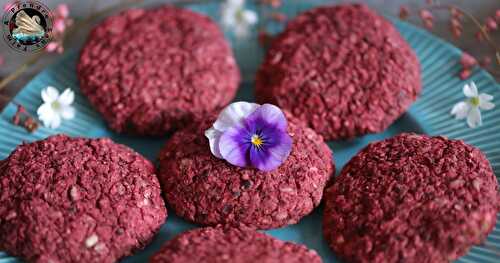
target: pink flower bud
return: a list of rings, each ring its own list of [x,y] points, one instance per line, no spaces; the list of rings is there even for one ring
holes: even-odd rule
[[[460,73],[459,77],[460,77],[461,80],[465,80],[469,78],[471,74],[471,73],[470,69],[463,69]]]
[[[460,60],[460,64],[465,68],[463,69],[468,69],[474,67],[476,64],[477,66],[477,60],[473,57],[467,53],[465,52],[463,52]]]
[[[483,67],[487,67],[491,64],[492,60],[490,57],[486,56],[482,58],[480,62],[480,65]]]
[[[455,38],[459,38],[462,34],[462,29],[459,27],[452,27],[451,30],[452,33]]]
[[[422,20],[433,20],[433,16],[431,12],[430,11],[425,9],[421,9],[419,13],[420,16]]]
[[[498,25],[496,21],[492,17],[488,17],[486,20],[486,24],[485,22],[487,28],[491,31],[495,31],[498,27]]]
[[[58,43],[53,41],[53,42],[48,43],[46,47],[45,48],[47,52],[52,52],[56,51],[59,45]]]
[[[496,10],[495,15],[495,19],[496,17],[497,22],[500,22],[500,9]]]
[[[401,7],[400,5],[399,15],[400,19],[404,19],[403,20],[408,18],[409,14],[409,10],[407,6],[402,5]]]
[[[482,42],[484,40],[484,36],[482,31],[477,31],[475,34],[475,38],[480,42]]]
[[[462,15],[461,11],[460,11],[455,7],[451,7],[450,9],[450,13],[451,17],[458,19],[461,19]]]
[[[425,27],[429,30],[433,28],[433,21],[431,20],[424,20],[423,22]]]
[[[56,13],[62,17],[64,18],[68,17],[69,13],[69,9],[67,4],[59,4],[56,9]]]
[[[14,2],[9,1],[8,2],[4,4],[3,9],[4,12],[8,10],[9,10],[13,3]]]
[[[285,14],[281,13],[273,13],[272,16],[273,19],[278,22],[284,22],[287,18]]]
[[[58,33],[62,33],[64,32],[66,27],[65,22],[63,18],[59,18],[55,19],[53,27],[55,32]]]

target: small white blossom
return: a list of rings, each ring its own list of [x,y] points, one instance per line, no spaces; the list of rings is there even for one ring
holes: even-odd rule
[[[74,93],[71,89],[67,88],[62,94],[59,94],[59,91],[53,87],[49,86],[41,91],[41,96],[44,103],[37,109],[38,118],[43,122],[44,126],[53,129],[55,129],[59,127],[63,119],[70,119],[74,118],[75,114],[75,109],[71,105],[74,101]]]
[[[467,119],[467,123],[470,128],[474,128],[482,124],[481,110],[491,110],[496,106],[491,102],[494,96],[484,93],[479,94],[478,90],[474,82],[472,82],[463,86],[463,92],[467,99],[456,104],[454,106],[451,111],[451,114],[455,116],[456,119]]]
[[[245,0],[226,0],[221,6],[222,20],[222,24],[227,28],[232,29],[237,37],[246,37],[248,34],[251,26],[255,25],[258,21],[258,17],[256,12],[245,8]]]

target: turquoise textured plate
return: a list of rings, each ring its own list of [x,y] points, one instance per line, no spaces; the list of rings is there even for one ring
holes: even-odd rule
[[[383,133],[369,135],[350,141],[329,143],[334,154],[338,172],[348,160],[369,142],[389,137],[405,131],[441,135],[464,140],[468,143],[476,146],[485,152],[498,178],[500,173],[500,87],[490,75],[482,70],[476,69],[470,79],[476,83],[480,91],[493,95],[497,108],[483,113],[484,124],[480,128],[469,129],[464,121],[455,120],[449,113],[454,104],[463,99],[462,87],[466,82],[460,80],[457,76],[460,70],[458,63],[461,51],[422,30],[393,18],[392,20],[398,29],[415,50],[421,63],[424,89],[421,96],[406,113]],[[15,101],[24,105],[31,114],[35,116],[37,107],[41,104],[40,90],[50,85],[62,90],[67,87],[73,88],[77,94],[75,104],[77,111],[76,119],[64,122],[58,130],[51,130],[42,127],[32,134],[27,133],[23,128],[11,125],[10,120],[16,108],[11,102],[0,115],[0,159],[7,157],[14,148],[23,141],[31,142],[58,133],[64,133],[74,136],[97,137],[110,137],[116,142],[126,144],[153,160],[165,140],[130,137],[116,134],[107,129],[101,117],[90,106],[88,102],[79,91],[75,68],[77,61],[77,52],[70,52],[38,75],[16,96]],[[304,244],[313,249],[317,250],[325,262],[339,262],[322,237],[321,226],[321,207],[295,225],[280,229],[271,230],[266,232],[280,239]],[[256,69],[262,59],[263,51],[255,41],[236,41],[230,37],[244,79],[236,99],[253,101],[253,80]],[[163,243],[182,231],[197,227],[180,219],[170,212],[166,223],[154,240],[146,249],[131,257],[126,258],[122,262],[145,262]],[[497,262],[500,255],[500,218],[497,214],[497,225],[483,245],[473,247],[468,254],[461,258],[456,262]],[[190,8],[214,17],[218,17],[218,6],[214,4],[191,5]],[[311,4],[298,3],[291,5],[285,11],[290,16],[312,6]],[[21,262],[0,252],[0,263]]]

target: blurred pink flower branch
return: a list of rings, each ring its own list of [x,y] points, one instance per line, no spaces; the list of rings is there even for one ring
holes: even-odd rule
[[[463,25],[464,19],[468,19],[470,21],[476,26],[478,30],[475,34],[475,38],[480,42],[485,42],[493,49],[494,55],[494,59],[499,67],[500,65],[500,46],[495,42],[491,36],[491,33],[498,30],[500,21],[500,9],[496,10],[494,14],[484,19],[484,23],[481,23],[479,19],[465,10],[453,4],[441,4],[433,3],[433,1],[427,1],[428,5],[424,8],[418,9],[418,14],[425,28],[431,30],[434,25],[434,17],[432,11],[443,10],[447,10],[449,13],[449,22],[450,30],[454,37],[457,38],[461,37],[463,33]],[[481,59],[482,60],[478,63],[476,59],[464,51],[460,60],[462,67],[459,76],[462,79],[467,79],[471,74],[473,68],[478,65],[486,68],[491,64],[492,58],[488,56]],[[407,6],[401,6],[399,12],[399,17],[404,20],[412,14]],[[499,75],[500,72],[490,69],[490,72],[495,75]]]

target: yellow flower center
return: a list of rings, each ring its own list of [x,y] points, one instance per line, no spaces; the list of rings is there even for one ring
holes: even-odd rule
[[[255,134],[251,136],[251,142],[255,147],[260,148],[263,144],[264,143],[262,139],[259,135]]]
[[[479,98],[478,97],[474,97],[470,99],[470,103],[474,106],[477,106],[475,107],[479,106],[480,102]]]
[[[58,101],[54,101],[54,103],[53,101],[51,105],[52,107],[52,108],[56,110],[60,109],[61,106],[59,102]]]

